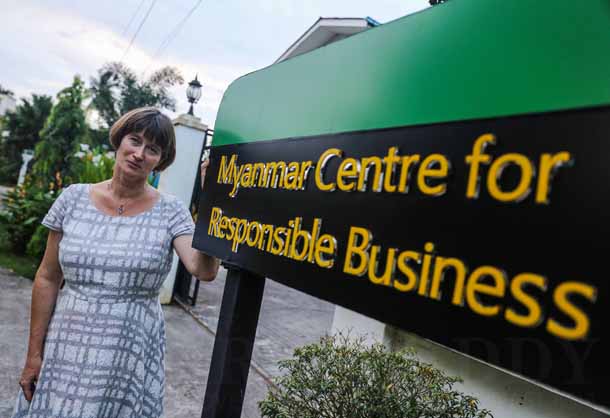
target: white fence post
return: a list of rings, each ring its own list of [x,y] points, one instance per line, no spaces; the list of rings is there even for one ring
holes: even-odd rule
[[[201,122],[199,118],[186,114],[177,117],[173,121],[176,137],[176,158],[174,163],[161,174],[158,187],[159,191],[175,195],[189,207],[194,186],[199,163],[199,158],[204,144],[205,132],[208,126]],[[178,258],[175,253],[171,269],[161,289],[160,300],[163,305],[171,302],[178,262]]]

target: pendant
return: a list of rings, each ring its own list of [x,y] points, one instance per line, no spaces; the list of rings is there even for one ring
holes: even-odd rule
[[[123,214],[124,210],[124,205],[120,205],[117,210],[120,217]]]

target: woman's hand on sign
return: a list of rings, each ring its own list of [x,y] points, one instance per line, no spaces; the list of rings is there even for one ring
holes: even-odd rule
[[[19,384],[22,389],[26,399],[29,402],[31,402],[35,390],[35,386],[41,369],[42,362],[42,358],[38,356],[39,357],[28,357],[25,365],[22,371],[21,377],[19,381]]]
[[[207,169],[209,165],[209,158],[206,157],[202,162],[200,166],[201,182],[201,189],[203,190],[204,183]]]

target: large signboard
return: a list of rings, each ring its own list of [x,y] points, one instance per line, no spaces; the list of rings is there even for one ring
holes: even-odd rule
[[[605,210],[610,204],[606,156],[610,155],[610,107],[585,110],[446,124],[400,128],[214,147],[194,245],[228,262],[314,295],[411,331],[484,360],[601,403],[610,401],[601,389],[609,372],[605,356],[610,350],[605,321],[610,315],[606,267],[610,224]]]
[[[215,126],[215,141],[194,243],[199,248],[237,266],[386,322],[598,405],[610,407],[610,367],[604,357],[610,350],[606,320],[610,315],[606,261],[608,250],[610,194],[609,160],[610,146],[610,6],[607,0],[596,0],[577,5],[571,0],[542,1],[462,0],[445,3],[235,80],[224,95]]]

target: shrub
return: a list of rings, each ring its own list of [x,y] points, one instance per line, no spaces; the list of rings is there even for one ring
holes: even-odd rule
[[[385,418],[395,417],[406,418],[481,418],[493,416],[489,411],[480,409],[478,400],[453,389],[454,384],[461,381],[458,377],[451,377],[430,365],[418,361],[411,350],[389,353],[381,343],[366,347],[363,339],[353,339],[340,335],[323,337],[319,342],[296,349],[292,359],[281,361],[279,365],[284,374],[276,380],[277,388],[271,389],[265,400],[259,403],[261,415],[268,418],[318,418],[322,417]]]
[[[52,183],[49,188],[27,181],[23,184],[16,187],[7,193],[3,211],[0,212],[0,223],[4,224],[11,247],[13,252],[21,255],[25,254],[27,246],[44,216],[48,211],[58,194],[54,191],[55,185]]]
[[[109,152],[100,147],[90,149],[89,145],[85,144],[80,144],[80,150],[73,155],[70,161],[71,165],[71,172],[74,174],[72,179],[74,183],[97,183],[108,179],[112,177],[115,160],[113,152]]]
[[[26,247],[26,253],[30,256],[40,259],[43,257],[46,247],[47,239],[49,231],[44,225],[38,224]]]

